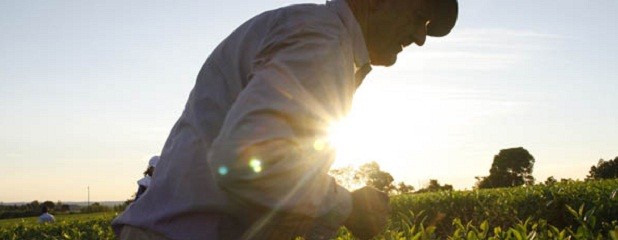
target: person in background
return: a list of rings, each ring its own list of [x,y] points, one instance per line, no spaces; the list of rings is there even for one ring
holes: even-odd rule
[[[389,216],[389,200],[386,194],[370,187],[351,192],[337,184],[328,173],[336,155],[328,140],[329,126],[349,114],[353,95],[371,69],[371,65],[392,66],[403,48],[410,45],[423,46],[427,36],[441,37],[447,35],[455,25],[458,12],[457,0],[334,0],[321,4],[297,4],[265,12],[242,24],[217,46],[204,63],[180,117],[172,129],[162,151],[160,161],[148,192],[113,221],[112,226],[119,239],[293,239],[298,236],[307,240],[332,239],[342,225],[359,239],[370,239],[383,231]],[[389,123],[387,118],[374,127]]]
[[[153,156],[149,161],[148,166],[144,173],[144,177],[141,179],[137,181],[138,186],[138,190],[136,194],[135,199],[136,200],[142,195],[144,194],[150,185],[153,174],[155,170],[157,164],[159,160],[159,156]]]
[[[43,205],[41,210],[42,214],[39,216],[38,221],[40,223],[51,223],[55,222],[55,218],[52,214],[48,213],[48,207],[45,205]]]

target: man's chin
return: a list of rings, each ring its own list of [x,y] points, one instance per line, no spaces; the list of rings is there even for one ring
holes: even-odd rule
[[[377,66],[381,66],[388,67],[394,65],[397,60],[397,55],[392,55],[388,56],[382,56],[379,58],[375,59],[371,59],[371,65]]]

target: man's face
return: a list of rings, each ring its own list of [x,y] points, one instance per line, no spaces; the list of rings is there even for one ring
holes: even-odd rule
[[[398,53],[405,47],[413,43],[421,46],[424,44],[427,32],[426,26],[430,18],[429,13],[429,9],[425,0],[379,0],[373,11],[368,15],[367,24],[367,29],[365,34],[365,38],[372,65],[391,66],[396,62]]]

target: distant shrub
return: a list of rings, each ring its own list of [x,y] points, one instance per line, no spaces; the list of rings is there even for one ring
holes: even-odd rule
[[[395,197],[391,202],[394,212],[399,213],[393,217],[395,223],[407,218],[411,218],[410,212],[416,213],[423,212],[424,216],[431,225],[436,227],[436,232],[441,236],[447,236],[454,231],[453,220],[458,219],[462,222],[478,225],[486,221],[493,227],[509,228],[529,219],[533,221],[543,220],[554,227],[575,229],[582,224],[570,213],[569,208],[577,209],[582,206],[584,211],[591,217],[595,217],[595,223],[590,226],[594,232],[607,232],[613,228],[612,222],[617,220],[618,212],[618,180],[607,180],[603,181],[573,182],[556,183],[550,186],[537,185],[524,187],[489,189],[469,191],[458,191],[402,195]]]
[[[3,211],[5,212],[0,212],[0,219],[22,218],[29,217],[38,216],[42,213],[40,211],[36,212],[30,211]]]

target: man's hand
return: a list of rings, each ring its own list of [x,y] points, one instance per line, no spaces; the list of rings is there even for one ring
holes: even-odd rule
[[[356,237],[362,240],[372,238],[382,231],[387,223],[390,213],[389,199],[387,194],[372,187],[367,186],[355,191],[351,193],[352,197],[353,207],[352,212],[344,224],[349,231]]]

